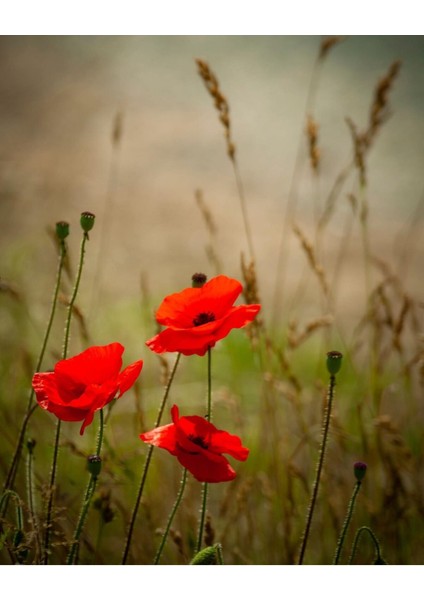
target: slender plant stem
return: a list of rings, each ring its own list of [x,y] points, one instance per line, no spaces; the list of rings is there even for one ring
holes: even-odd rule
[[[59,445],[61,426],[61,420],[57,419],[55,439],[50,480],[48,495],[48,502],[47,506],[45,528],[43,563],[48,566],[49,560],[49,552],[52,514],[53,510],[54,489],[57,466],[57,460]]]
[[[29,512],[34,534],[36,555],[38,559],[41,557],[41,546],[39,536],[39,529],[35,506],[33,483],[33,454],[34,444],[29,442],[28,443],[27,472],[27,488],[28,502]]]
[[[246,236],[251,261],[255,261],[255,257],[252,234],[248,218],[244,191],[240,174],[237,161],[234,155],[231,159],[235,176],[238,194],[240,202],[241,209],[243,220]]]
[[[62,358],[66,359],[67,355],[70,335],[70,328],[73,308],[77,295],[80,283],[84,261],[85,247],[86,243],[89,238],[87,232],[84,232],[80,248],[80,255],[78,269],[77,273],[74,287],[72,295],[68,305],[68,310],[65,328],[64,341],[63,345]]]
[[[379,542],[377,538],[373,532],[370,527],[365,526],[361,526],[356,533],[352,547],[351,554],[348,561],[348,564],[351,565],[353,561],[361,535],[365,532],[369,534],[374,544],[375,549],[377,554],[377,560],[382,561],[381,550]]]
[[[273,295],[272,314],[272,323],[275,325],[282,303],[283,292],[287,275],[287,265],[289,261],[289,254],[290,246],[288,246],[289,232],[289,227],[292,225],[295,214],[296,206],[296,190],[303,159],[303,130],[298,140],[295,162],[291,178],[286,205],[284,210],[282,232],[279,244],[277,259],[276,281]],[[323,62],[322,57],[318,56],[315,61],[313,66],[304,108],[303,122],[312,111],[316,96]]]
[[[169,516],[167,525],[164,533],[159,547],[154,560],[154,564],[157,565],[159,564],[163,549],[165,545],[172,523],[180,503],[183,496],[186,483],[187,475],[187,469],[184,468],[182,478],[176,500]]]
[[[121,564],[124,565],[127,561],[133,533],[136,519],[146,479],[152,456],[154,450],[154,446],[150,445],[144,465],[134,508],[132,514]],[[157,428],[160,424],[173,380],[181,357],[181,353],[178,353],[167,384],[165,388],[164,394],[158,413],[154,428]]]
[[[84,526],[91,500],[97,484],[98,475],[91,474],[89,480],[84,497],[78,522],[74,533],[73,540],[67,559],[67,564],[69,565],[76,564],[77,555],[79,547],[79,541]],[[104,422],[104,412],[102,408],[99,412],[100,414],[100,422],[96,452],[96,456],[99,457],[101,452],[103,438]]]
[[[208,494],[208,483],[203,481],[202,490],[202,503],[201,507],[199,527],[197,543],[196,550],[196,554],[200,552],[202,544],[203,538],[203,534],[206,517],[207,502]],[[207,374],[208,382],[207,414],[206,418],[209,422],[211,421],[212,411],[211,383],[211,348],[208,348],[208,376]]]
[[[303,563],[304,556],[309,535],[313,513],[317,497],[321,474],[324,461],[330,421],[332,404],[334,395],[335,379],[335,375],[330,375],[330,381],[328,390],[326,411],[325,412],[322,438],[316,472],[316,476],[314,481],[311,499],[308,508],[305,527],[302,539],[298,562],[298,566]]]
[[[51,522],[54,497],[54,490],[57,467],[57,461],[59,446],[61,426],[61,422],[58,418],[57,423],[50,482],[48,502],[46,514],[46,525],[44,545],[44,557],[43,562],[47,565],[49,561],[49,550],[51,527]],[[65,325],[65,330],[62,354],[62,359],[66,359],[69,345],[70,329],[73,308],[78,292],[83,266],[85,250],[85,246],[88,239],[88,233],[84,231],[80,249],[80,255],[78,269],[72,295],[68,307],[67,317]]]
[[[46,328],[41,348],[37,362],[35,372],[39,372],[41,367],[51,330],[57,304],[57,300],[66,253],[66,244],[64,240],[60,240],[60,249],[59,260],[54,291],[51,305],[50,314]],[[27,426],[30,418],[38,404],[32,405],[34,396],[34,389],[31,387],[26,414],[23,420],[18,438],[17,443],[12,461],[6,480],[3,487],[3,491],[13,487],[22,451],[23,442]],[[7,510],[7,502],[3,510]]]
[[[336,565],[339,563],[340,555],[342,550],[346,535],[347,530],[349,526],[353,512],[357,495],[361,486],[362,482],[358,480],[355,485],[353,493],[349,503],[346,517],[339,537],[334,560],[332,564]]]

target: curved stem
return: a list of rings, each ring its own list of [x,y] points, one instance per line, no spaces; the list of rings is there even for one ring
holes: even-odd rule
[[[79,541],[85,522],[92,497],[96,487],[98,476],[91,473],[84,497],[78,522],[74,533],[73,540],[67,559],[67,564],[69,565],[76,564],[77,554],[79,547]],[[103,438],[104,422],[104,412],[102,408],[99,412],[100,414],[100,422],[96,452],[96,456],[100,456]]]
[[[159,547],[154,560],[155,565],[159,564],[163,549],[165,545],[172,523],[175,515],[180,503],[183,496],[187,477],[187,469],[184,468],[182,478],[176,500],[169,516],[168,522]]]
[[[348,561],[348,564],[351,565],[353,561],[356,552],[360,537],[361,537],[362,533],[367,532],[371,538],[374,544],[375,549],[377,554],[377,560],[382,561],[381,551],[379,542],[377,538],[373,532],[370,527],[365,526],[361,526],[356,533],[352,548],[351,554]]]
[[[56,433],[51,473],[48,503],[46,517],[46,525],[44,549],[44,564],[48,564],[49,558],[49,547],[51,527],[51,521],[54,497],[54,489],[56,474],[61,425],[60,419],[58,419]],[[80,255],[78,269],[73,291],[68,307],[62,354],[62,359],[66,359],[69,345],[70,329],[73,308],[78,292],[83,266],[85,249],[85,245],[88,239],[88,233],[84,231],[80,249]]]
[[[208,494],[208,483],[203,481],[202,490],[202,503],[201,507],[199,527],[197,543],[196,550],[196,554],[200,552],[202,544],[203,538],[203,534],[206,517],[207,502]],[[207,411],[206,419],[210,422],[211,420],[212,409],[211,386],[211,348],[208,348],[208,388]]]
[[[135,504],[130,523],[121,564],[124,565],[127,561],[136,519],[146,479],[152,456],[155,447],[151,445],[149,448],[143,470]],[[160,424],[170,389],[172,383],[178,366],[181,355],[181,353],[178,353],[172,370],[170,375],[158,413],[154,428],[157,428]]]
[[[50,314],[36,366],[35,372],[39,372],[43,361],[55,314],[62,273],[66,254],[66,246],[65,241],[61,240],[59,260],[54,291],[51,306]],[[3,491],[13,487],[22,451],[23,442],[27,426],[30,418],[38,404],[32,405],[35,390],[31,387],[26,414],[23,420],[17,443],[11,465],[3,487]],[[6,503],[4,510],[8,507]]]
[[[338,542],[334,559],[333,564],[336,565],[339,563],[340,556],[343,546],[346,534],[353,512],[357,495],[361,486],[361,481],[357,481],[350,501],[348,507],[347,515],[346,516]]]
[[[306,523],[302,539],[300,553],[297,565],[302,565],[310,530],[314,508],[316,502],[321,474],[325,456],[326,444],[327,443],[331,411],[334,394],[335,380],[335,376],[331,374],[327,399],[327,404],[324,419],[323,432],[316,472],[316,476],[314,481],[312,494],[307,513]]]

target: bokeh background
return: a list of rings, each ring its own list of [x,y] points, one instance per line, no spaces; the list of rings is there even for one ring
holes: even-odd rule
[[[390,95],[390,119],[380,132],[369,157],[367,198],[375,246],[387,256],[396,255],[398,235],[421,217],[424,130],[424,38],[411,36],[350,36],[332,48],[321,69],[311,109],[318,128],[321,162],[318,180],[310,169],[305,131],[305,112],[308,92],[321,41],[319,36],[7,36],[0,38],[0,220],[0,276],[30,291],[32,304],[48,301],[42,283],[50,283],[57,259],[46,241],[46,227],[61,219],[69,221],[73,230],[69,242],[74,261],[78,251],[78,216],[85,209],[98,216],[86,262],[86,285],[81,292],[86,311],[94,317],[106,304],[140,296],[140,274],[145,273],[157,297],[185,286],[192,272],[203,270],[212,275],[205,251],[209,236],[195,199],[195,190],[201,190],[217,226],[216,246],[224,271],[237,277],[241,252],[247,251],[234,176],[226,153],[221,123],[196,69],[195,57],[209,62],[230,105],[231,127],[254,240],[264,303],[269,302],[276,284],[278,256],[289,195],[294,197],[295,217],[306,228],[325,201],[337,176],[350,160],[353,145],[345,117],[350,117],[360,129],[366,126],[374,88],[396,59],[403,63]],[[336,225],[351,208],[346,199],[351,188],[344,189],[327,244],[339,243],[345,231]],[[341,297],[343,311],[353,306],[363,278],[352,264],[350,292]],[[295,238],[295,251],[290,251],[290,265],[296,278],[305,259]],[[409,283],[416,290],[420,279],[413,269],[408,271]],[[117,118],[121,133],[118,145],[111,141]],[[360,250],[354,242],[350,250],[354,257]],[[413,232],[420,244],[419,228]],[[294,238],[289,227],[285,235]]]

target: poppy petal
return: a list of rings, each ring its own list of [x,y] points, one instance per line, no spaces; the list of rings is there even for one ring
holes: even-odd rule
[[[248,457],[249,453],[249,449],[243,446],[240,438],[225,431],[217,431],[211,435],[211,441],[209,447],[209,451],[219,454],[227,454],[240,461],[245,461]]]
[[[200,288],[187,288],[181,292],[169,295],[163,301],[156,313],[156,319],[160,324],[173,327],[184,328],[184,329],[193,327],[193,322],[197,315],[201,313],[212,313],[216,319],[220,319],[233,305],[235,301],[242,291],[242,285],[237,280],[221,275],[212,279]]]
[[[144,433],[140,435],[141,440],[147,443],[161,448],[166,450],[172,454],[176,456],[177,448],[176,444],[175,427],[174,423],[156,428],[148,432]]]
[[[194,455],[186,452],[178,452],[177,458],[181,465],[188,469],[193,476],[200,482],[215,483],[230,481],[236,477],[236,473],[225,457],[217,455],[212,462],[205,454],[198,454]]]
[[[146,345],[153,351],[157,353],[170,352],[180,352],[185,355],[190,355],[195,354],[202,356],[207,352],[208,348],[212,348],[216,342],[226,337],[229,332],[234,328],[240,328],[251,322],[255,318],[261,307],[260,305],[241,305],[231,309],[225,317],[216,322],[211,322],[199,327],[193,327],[189,329],[178,329],[169,327],[146,342]]]
[[[100,384],[109,379],[115,379],[118,375],[122,366],[122,355],[124,351],[124,347],[119,343],[115,342],[105,346],[93,346],[74,357],[64,360],[59,361],[55,367],[55,373],[57,377],[58,387],[61,392],[65,392],[70,387],[77,385]]]
[[[143,361],[139,360],[126,367],[118,376],[119,398],[129,389],[130,389],[137,379],[142,369],[143,365]]]

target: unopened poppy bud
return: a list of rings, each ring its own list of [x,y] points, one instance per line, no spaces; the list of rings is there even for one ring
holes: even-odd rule
[[[96,455],[90,455],[87,460],[88,468],[90,474],[97,478],[100,473],[102,460],[100,456]]]
[[[365,476],[367,468],[367,464],[363,462],[355,462],[354,465],[354,474],[357,480],[358,481],[362,481]]]
[[[190,565],[208,565],[217,564],[217,549],[216,545],[212,546],[208,546],[196,554],[192,560],[191,559]]]
[[[201,273],[194,273],[192,277],[192,287],[196,288],[200,288],[201,287],[205,284],[207,280],[207,276],[205,274]]]
[[[327,369],[329,373],[333,376],[337,374],[341,367],[343,355],[337,351],[331,351],[327,353]]]
[[[95,220],[95,216],[93,213],[89,212],[85,212],[81,213],[80,223],[82,228],[85,233],[87,233],[93,228]]]
[[[66,221],[61,221],[56,223],[56,234],[59,239],[59,240],[63,241],[69,234],[69,225]]]
[[[26,445],[29,452],[32,453],[33,450],[36,445],[36,440],[35,440],[32,438],[28,438]]]

